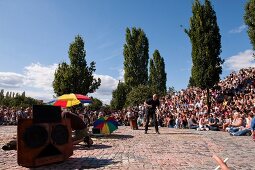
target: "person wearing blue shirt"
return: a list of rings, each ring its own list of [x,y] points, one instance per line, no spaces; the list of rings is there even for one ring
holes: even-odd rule
[[[255,141],[255,116],[254,116],[251,122],[251,127],[253,140]]]

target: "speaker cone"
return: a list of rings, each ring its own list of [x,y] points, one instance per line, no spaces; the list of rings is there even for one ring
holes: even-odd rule
[[[66,144],[68,141],[69,136],[67,127],[63,125],[59,124],[55,126],[54,126],[52,130],[51,137],[54,144],[61,145]]]
[[[26,145],[31,148],[35,148],[43,146],[46,143],[48,139],[48,134],[47,130],[43,127],[38,125],[33,125],[29,127],[25,130],[25,131],[23,135],[23,139]]]

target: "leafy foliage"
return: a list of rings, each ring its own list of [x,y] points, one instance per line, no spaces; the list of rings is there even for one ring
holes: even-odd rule
[[[158,50],[155,50],[153,54],[153,59],[150,59],[150,70],[149,81],[149,85],[154,93],[160,94],[161,95],[165,95],[166,93],[166,78],[165,65],[163,57],[162,58]]]
[[[127,85],[131,88],[136,87],[141,84],[146,85],[148,81],[148,68],[149,53],[148,55],[149,49],[149,45],[148,40],[144,32],[141,28],[137,28],[133,27],[135,28],[132,28],[132,32],[128,27],[126,30],[126,44],[124,44],[124,53],[123,51],[124,59],[124,72],[125,70],[124,76],[124,80]]]
[[[42,104],[42,101],[34,99],[30,97],[26,97],[24,91],[21,95],[17,93],[16,94],[13,92],[8,92],[8,90],[4,96],[4,89],[1,89],[0,94],[0,105],[6,106],[9,107],[31,107],[33,105],[38,104]]]
[[[92,102],[89,106],[88,104],[88,109],[92,111],[95,111],[100,110],[103,104],[102,101],[96,98],[92,98]]]
[[[127,94],[126,106],[137,106],[142,103],[148,98],[152,97],[152,91],[149,86],[144,85],[140,85],[137,87],[132,89],[128,95]]]
[[[248,27],[248,31],[247,32],[254,50],[255,50],[255,0],[249,0],[246,5],[245,8],[245,13],[244,18],[245,22]]]
[[[85,95],[88,93],[93,93],[100,86],[101,82],[100,78],[96,79],[94,78],[93,74],[95,71],[95,62],[91,62],[89,67],[88,65],[87,67],[87,63],[85,59],[86,53],[85,49],[84,48],[84,43],[82,38],[78,35],[77,37],[76,35],[74,42],[70,44],[69,50],[69,54],[70,64],[69,66],[66,62],[62,62],[58,67],[54,75],[54,79],[53,84],[54,92],[59,96],[63,94],[72,93],[84,94]]]
[[[192,79],[195,85],[203,89],[210,88],[214,86],[220,79],[220,75],[222,72],[222,65],[224,61],[220,58],[221,48],[221,37],[217,23],[217,20],[215,12],[213,9],[209,0],[205,0],[205,4],[203,5],[200,4],[199,0],[196,0],[193,5],[192,10],[193,15],[190,19],[190,29],[186,31],[191,41],[192,47],[192,60],[193,64],[192,69]]]
[[[208,113],[210,110],[210,102],[209,89],[219,82],[220,78],[220,74],[222,73],[222,65],[224,61],[220,58],[221,48],[221,37],[218,25],[217,24],[217,19],[216,14],[212,7],[210,0],[205,0],[205,5],[200,4],[200,0],[195,0],[195,1],[192,7],[192,11],[193,15],[190,19],[190,29],[185,31],[188,35],[190,39],[192,46],[192,62],[193,64],[191,72],[190,84],[203,89],[207,89],[207,103],[209,108]]]
[[[112,109],[116,109],[119,110],[123,108],[125,104],[127,95],[129,91],[129,90],[128,86],[124,83],[123,82],[119,82],[116,91],[115,89],[112,93],[111,107]]]

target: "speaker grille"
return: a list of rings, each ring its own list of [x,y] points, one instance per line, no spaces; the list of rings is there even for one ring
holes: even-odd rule
[[[67,126],[61,125],[63,124],[59,124],[55,126],[52,129],[51,137],[54,144],[58,145],[62,145],[67,143],[68,141],[69,135],[68,131]]]
[[[23,139],[26,145],[31,148],[35,148],[43,146],[47,141],[48,139],[48,134],[47,130],[43,127],[38,125],[33,125],[27,128],[26,129],[23,135]]]

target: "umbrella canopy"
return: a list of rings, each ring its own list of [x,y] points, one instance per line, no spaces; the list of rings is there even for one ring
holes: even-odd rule
[[[60,95],[57,99],[50,102],[48,104],[55,106],[68,107],[69,107],[80,104],[81,103],[91,103],[92,101],[90,97],[83,95],[79,94],[75,94],[71,93],[69,94],[65,94],[61,96]]]
[[[101,117],[97,120],[95,121],[93,125],[94,125],[95,128],[97,128],[101,129],[101,133],[104,134],[109,134],[113,132],[114,130],[118,129],[118,124],[116,120],[114,119],[116,118],[105,116],[107,117]]]

